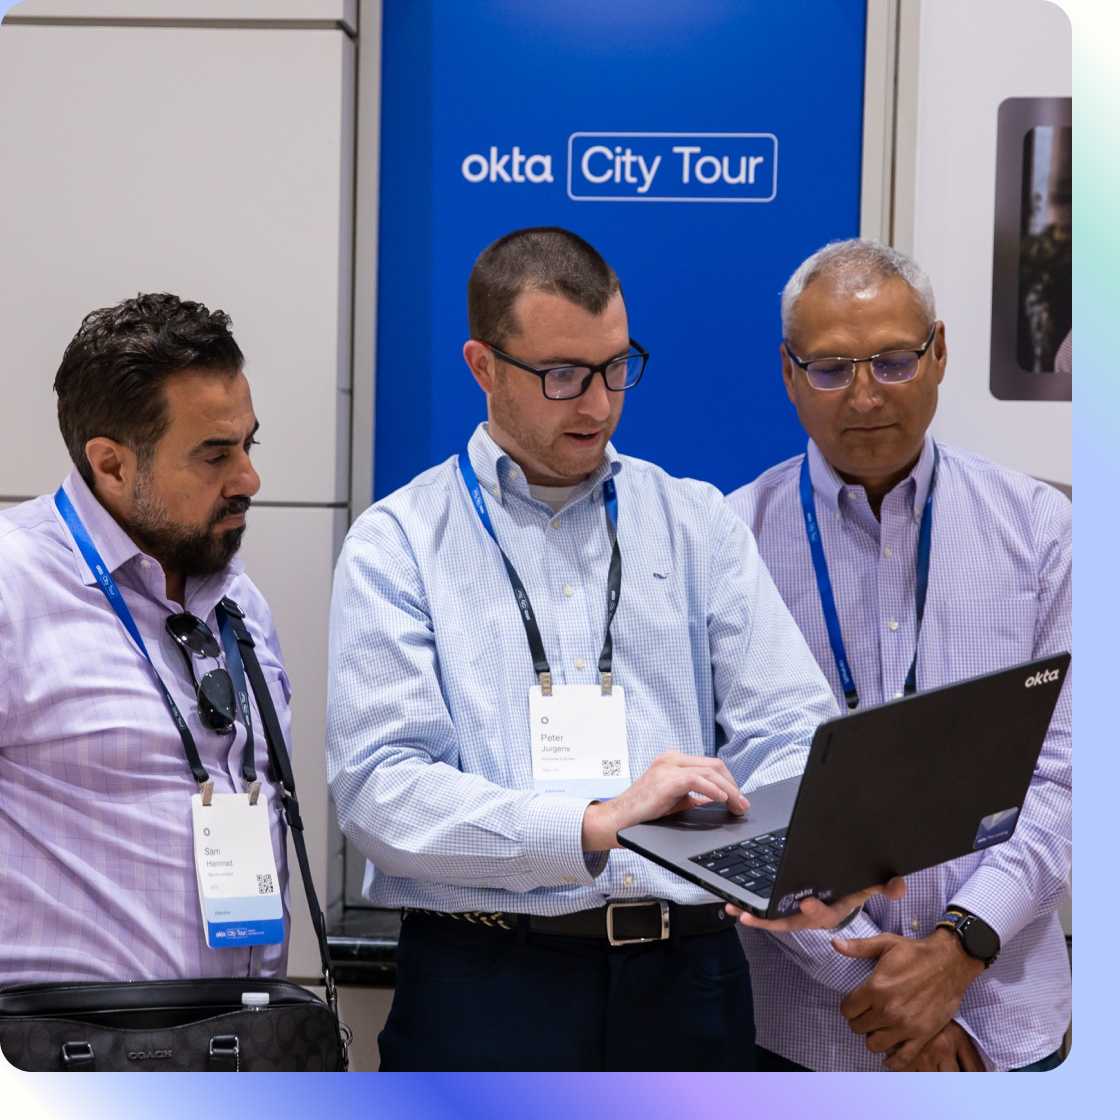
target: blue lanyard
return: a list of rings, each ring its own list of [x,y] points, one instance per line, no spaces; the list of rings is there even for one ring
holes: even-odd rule
[[[210,776],[201,761],[192,734],[173,697],[159,674],[120,590],[100,555],[80,517],[63,488],[59,487],[54,496],[55,504],[71,532],[86,563],[107,600],[150,667],[181,739],[194,778],[203,789],[212,788]],[[240,705],[244,686],[244,677],[238,650],[234,677]],[[224,645],[226,624],[224,616],[220,621]],[[244,716],[247,712],[248,704],[246,695],[242,709]],[[248,734],[250,741],[253,735],[249,730]]]
[[[802,462],[800,473],[800,498],[818,590],[831,648],[848,708],[852,711],[859,705],[859,697],[844,645],[833,591],[817,518],[809,465],[809,458],[807,453]],[[931,549],[933,501],[939,463],[939,449],[933,444],[934,461],[919,530],[915,594],[916,610],[915,652],[904,685],[903,693],[908,696],[916,691],[917,647],[924,615],[928,584]]]
[[[458,458],[461,475],[476,512],[484,528],[497,547],[502,559],[516,599],[529,644],[534,670],[544,695],[551,695],[552,683],[551,673],[539,627],[530,599],[516,570],[498,541],[479,482],[466,450],[462,450]],[[611,628],[620,597],[621,583],[621,557],[617,537],[618,504],[616,485],[611,477],[603,482],[604,507],[610,524],[613,545],[608,576],[606,633],[598,665],[603,692],[609,694],[612,684],[613,643]]]

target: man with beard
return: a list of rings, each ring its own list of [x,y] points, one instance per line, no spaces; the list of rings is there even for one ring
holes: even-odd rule
[[[226,596],[243,611],[283,729],[288,733],[290,693],[268,607],[236,557],[259,478],[249,459],[258,425],[227,315],[167,294],[147,294],[88,314],[66,351],[55,380],[60,427],[74,466],[58,491],[0,513],[0,971],[0,984],[283,974],[287,952],[282,937],[248,947],[209,949],[204,933],[193,856],[191,803],[204,768],[210,796],[244,792],[259,780],[278,875],[273,887],[286,898],[285,838],[255,697],[247,713],[233,686],[216,610]]]
[[[594,248],[567,230],[517,230],[485,249],[467,285],[471,333],[462,355],[488,400],[488,415],[461,452],[368,509],[351,529],[339,561],[332,603],[327,766],[342,828],[369,860],[365,890],[375,905],[404,908],[394,1003],[379,1044],[383,1069],[734,1069],[749,1065],[753,1028],[750,983],[731,919],[711,895],[619,846],[618,829],[693,805],[693,793],[744,813],[743,789],[799,773],[815,726],[837,710],[826,684],[759,559],[750,536],[712,486],[671,478],[653,464],[617,454],[609,440],[649,357],[632,337],[618,278]],[[761,925],[780,930],[839,924],[871,891],[829,906],[812,901],[793,919]]]

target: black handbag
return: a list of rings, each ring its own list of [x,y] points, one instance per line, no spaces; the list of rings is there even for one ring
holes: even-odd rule
[[[240,608],[228,597],[219,604],[231,627],[264,724],[270,762],[280,791],[285,818],[292,836],[320,954],[326,999],[285,980],[242,977],[96,983],[49,983],[0,988],[0,1049],[10,1064],[23,1071],[346,1071],[351,1033],[338,1019],[336,990],[329,959],[324,918],[313,886],[291,765],[275,709]]]

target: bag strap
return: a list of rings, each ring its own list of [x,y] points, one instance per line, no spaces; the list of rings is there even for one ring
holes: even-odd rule
[[[325,919],[318,900],[311,873],[304,834],[304,827],[296,794],[294,775],[275,708],[255,651],[255,644],[245,624],[244,613],[235,601],[225,596],[218,605],[219,623],[224,614],[233,630],[246,672],[256,698],[265,733],[270,761],[280,788],[284,814],[292,835],[313,927],[319,947],[327,1004],[339,1025],[341,1039],[344,1031],[338,1019],[337,994],[330,962]]]

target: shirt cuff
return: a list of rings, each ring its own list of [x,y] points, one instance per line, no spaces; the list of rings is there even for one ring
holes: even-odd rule
[[[876,922],[864,911],[841,931],[813,930],[773,935],[805,972],[817,981],[832,990],[845,995],[857,988],[869,978],[876,965],[876,961],[844,956],[832,944],[833,939],[856,940],[875,936],[881,932]]]
[[[609,852],[585,853],[582,848],[582,834],[583,818],[590,801],[558,794],[542,794],[535,795],[527,804],[524,845],[530,878],[538,885],[547,887],[589,885],[607,866]]]
[[[1034,900],[1000,869],[981,865],[953,896],[948,905],[975,914],[990,926],[1000,938],[1000,942],[1003,947],[1036,916]]]

